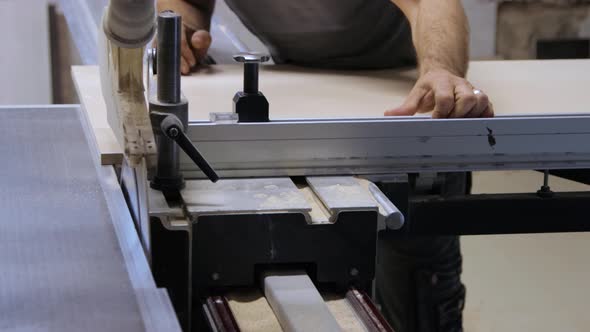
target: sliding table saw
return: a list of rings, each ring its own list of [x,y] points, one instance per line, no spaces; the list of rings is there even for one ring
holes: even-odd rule
[[[8,281],[20,285],[17,291],[0,286],[0,305],[14,306],[10,326],[23,327],[25,312],[35,312],[42,303],[60,303],[75,296],[84,306],[68,301],[68,307],[78,318],[75,325],[56,318],[48,326],[79,329],[176,330],[179,326],[171,319],[168,297],[154,286],[166,288],[183,330],[246,331],[307,330],[391,331],[371,301],[377,238],[381,232],[395,232],[402,237],[426,234],[496,234],[526,232],[590,231],[587,213],[590,192],[560,193],[551,191],[550,183],[539,183],[539,193],[445,196],[446,172],[492,171],[522,169],[548,171],[590,169],[590,96],[587,91],[590,60],[554,61],[472,62],[469,80],[489,95],[499,116],[491,119],[461,119],[435,120],[425,117],[382,118],[383,111],[402,102],[416,78],[412,70],[346,71],[312,70],[297,67],[257,65],[264,58],[252,53],[237,56],[242,65],[212,65],[180,80],[174,46],[146,52],[145,78],[150,106],[141,119],[120,117],[120,105],[107,101],[113,92],[104,89],[97,66],[73,67],[73,74],[82,106],[78,108],[0,110],[0,115],[14,126],[0,132],[15,143],[4,152],[19,164],[10,174],[0,173],[2,184],[9,184],[20,203],[3,207],[16,219],[21,218],[20,204],[38,208],[39,199],[13,182],[14,174],[33,179],[47,168],[59,173],[51,202],[62,197],[94,206],[77,237],[64,236],[80,229],[75,220],[84,214],[68,204],[39,207],[50,216],[71,216],[64,222],[51,224],[58,242],[76,255],[63,257],[64,248],[37,248],[73,274],[70,279],[62,273],[22,278],[28,267],[8,275]],[[32,260],[36,241],[24,253],[8,241],[0,241],[0,250],[13,268]],[[9,234],[35,234],[35,221],[50,217],[39,216],[21,229],[18,223],[3,223]],[[37,297],[13,296],[33,283],[44,288],[61,286],[59,292],[39,292]],[[170,14],[158,28],[168,25],[177,37],[179,19]],[[244,94],[256,94],[255,107],[238,105]],[[93,203],[80,198],[104,191],[106,196]],[[33,135],[17,130],[32,118]],[[102,327],[97,319],[106,315],[117,318]],[[20,146],[37,149],[37,153],[17,153]],[[37,154],[44,158],[45,168],[31,161]],[[30,190],[51,190],[44,181]],[[109,292],[93,289],[102,279]],[[70,182],[70,177],[85,180],[81,186]],[[28,298],[26,305],[9,301]],[[92,251],[78,250],[85,242]],[[76,141],[68,148],[66,140]],[[104,252],[99,258],[91,252]]]
[[[129,163],[135,141],[124,138],[126,133],[106,121],[108,107],[102,101],[97,67],[74,67],[73,72],[85,117],[92,129],[97,162],[118,167],[122,187],[157,283],[167,288],[183,328],[223,330],[287,330],[334,329],[382,331],[390,329],[370,299],[374,276],[377,235],[379,231],[396,232],[401,235],[488,234],[590,230],[586,215],[590,193],[552,193],[549,182],[539,183],[539,191],[529,194],[444,196],[445,173],[521,169],[545,171],[560,169],[584,169],[590,166],[590,120],[586,76],[577,74],[590,70],[590,61],[471,62],[469,79],[491,97],[499,116],[489,119],[431,119],[427,116],[390,118],[381,117],[383,110],[402,102],[415,80],[414,71],[392,70],[348,72],[259,65],[265,58],[257,54],[240,54],[235,58],[244,65],[212,65],[180,80],[174,46],[147,52],[146,80],[155,140],[141,143],[145,146],[156,144],[156,156],[140,155]],[[159,29],[175,29],[174,15],[160,16]],[[255,94],[257,99],[244,107],[240,98]],[[290,295],[290,286],[307,295],[299,298]],[[297,300],[307,304],[307,310],[296,307]],[[169,31],[157,40],[162,46]],[[564,208],[569,211],[567,220],[562,218]]]

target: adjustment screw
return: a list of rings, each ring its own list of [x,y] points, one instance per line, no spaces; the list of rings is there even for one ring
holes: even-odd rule
[[[169,136],[173,138],[178,136],[179,135],[179,131],[177,127],[173,127],[171,128],[170,128],[168,132]]]

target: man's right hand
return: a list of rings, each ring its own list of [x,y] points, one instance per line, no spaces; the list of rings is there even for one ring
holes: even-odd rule
[[[158,12],[166,10],[171,10],[181,15],[183,23],[181,38],[181,73],[185,75],[189,74],[199,63],[205,59],[212,40],[209,31],[211,16],[213,8],[213,1],[209,0],[204,0],[202,6],[194,5],[182,0],[157,0],[157,6]]]
[[[212,40],[209,32],[203,29],[195,31],[189,29],[183,26],[183,31],[181,43],[181,73],[185,75],[190,73],[193,68],[194,68],[202,61],[206,58],[208,50]]]

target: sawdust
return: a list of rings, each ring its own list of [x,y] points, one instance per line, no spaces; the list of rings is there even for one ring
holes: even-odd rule
[[[242,332],[258,331],[279,332],[283,331],[271,308],[266,299],[259,290],[242,290],[232,292],[226,295],[229,306]]]
[[[322,296],[331,313],[333,314],[343,331],[348,332],[366,332],[367,330],[349,303],[347,299],[340,295],[336,294],[322,294]]]
[[[273,311],[266,299],[259,290],[244,290],[234,291],[226,295],[227,300],[231,310],[241,330],[245,332],[265,331],[272,332],[281,332],[283,331]],[[362,323],[347,300],[341,294],[321,294],[324,300],[340,326],[346,332],[366,332],[367,330]]]
[[[301,202],[301,196],[296,192],[281,192],[277,195],[276,193],[270,192],[266,194],[256,194],[254,198],[262,199],[266,199],[259,204],[259,209],[264,210],[273,210],[287,206],[292,206],[300,202]]]
[[[303,195],[311,207],[309,214],[311,218],[311,222],[314,224],[319,224],[328,223],[330,220],[330,213],[323,204],[310,187],[306,186],[299,186],[298,184],[298,189]]]

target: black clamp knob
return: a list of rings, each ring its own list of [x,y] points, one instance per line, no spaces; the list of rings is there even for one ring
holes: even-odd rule
[[[167,115],[160,124],[161,130],[166,136],[176,142],[178,145],[191,159],[212,182],[217,182],[220,178],[207,161],[203,157],[184,132],[182,122],[174,115]]]
[[[269,105],[265,96],[260,92],[258,87],[259,77],[259,64],[267,61],[270,59],[269,55],[258,53],[249,53],[245,52],[234,55],[234,60],[238,62],[244,63],[243,90],[236,93],[233,99],[234,105],[234,112],[238,114],[238,122],[269,122]]]

